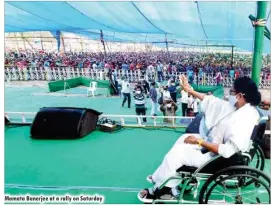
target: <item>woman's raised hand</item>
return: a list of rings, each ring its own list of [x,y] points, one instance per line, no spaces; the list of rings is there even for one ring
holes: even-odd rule
[[[182,88],[185,92],[189,92],[191,89],[191,87],[189,83],[188,84],[188,80],[185,75],[182,74],[179,76],[180,84]]]

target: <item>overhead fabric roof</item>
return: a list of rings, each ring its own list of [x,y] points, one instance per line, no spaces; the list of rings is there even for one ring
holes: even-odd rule
[[[100,30],[104,31],[104,41],[159,43],[165,41],[165,37],[172,44],[181,46],[188,44],[192,45],[205,43],[219,45],[233,45],[241,49],[249,51],[253,51],[254,34],[254,30],[248,17],[251,14],[256,16],[256,2],[64,2],[21,2],[5,1],[5,32],[47,31],[60,31],[69,32],[85,36],[92,39],[100,39]],[[270,42],[265,38],[264,53],[270,53]],[[270,4],[268,4],[267,14],[270,13]],[[268,19],[268,25],[270,25],[270,16]]]

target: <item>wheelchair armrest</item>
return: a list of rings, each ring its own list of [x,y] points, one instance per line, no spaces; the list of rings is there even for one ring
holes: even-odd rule
[[[250,154],[246,153],[241,153],[242,156],[246,156],[249,160],[250,163],[252,159],[252,158]]]
[[[176,172],[188,172],[193,173],[199,168],[196,167],[183,165],[183,166],[176,170]]]
[[[194,174],[197,173],[213,174],[217,172],[222,169],[232,166],[241,166],[248,165],[248,164],[252,159],[250,155],[251,154],[238,152],[238,153],[233,154],[231,157],[227,158],[225,158],[220,155],[218,155],[213,158],[197,169]]]

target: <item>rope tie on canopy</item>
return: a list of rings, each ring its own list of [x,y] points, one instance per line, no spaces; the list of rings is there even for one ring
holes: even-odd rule
[[[253,27],[257,26],[261,27],[265,27],[266,23],[266,19],[255,19],[257,20],[253,21],[252,22]]]

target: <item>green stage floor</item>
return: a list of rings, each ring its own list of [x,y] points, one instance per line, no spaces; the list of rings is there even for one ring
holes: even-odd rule
[[[149,186],[145,179],[145,177],[155,170],[162,160],[166,153],[174,143],[181,133],[177,132],[158,130],[129,129],[113,134],[107,134],[97,131],[81,139],[62,141],[33,140],[29,138],[30,131],[30,127],[17,127],[15,128],[8,128],[5,133],[5,184],[14,184],[40,186],[78,186],[91,188],[88,190],[57,191],[45,190],[16,189],[6,188],[5,192],[11,194],[26,193],[60,194],[71,193],[69,194],[83,193],[92,194],[96,193],[105,195],[107,203],[137,203],[136,192],[141,188]]]
[[[118,114],[135,115],[135,109],[134,104],[133,97],[131,97],[132,101],[131,108],[128,108],[127,101],[124,107],[121,108],[122,100],[119,96],[106,98],[107,90],[105,89],[98,89],[99,94],[96,98],[86,96],[86,88],[73,88],[66,91],[67,97],[63,96],[59,96],[64,92],[47,93],[49,88],[31,87],[19,87],[5,87],[5,111],[22,112],[36,112],[42,107],[55,107],[59,106],[68,107],[85,107],[94,109],[104,113],[105,114]],[[147,103],[148,109],[147,113],[150,115],[151,101],[150,99],[147,99]],[[181,109],[180,107],[177,114],[181,114]]]
[[[135,129],[125,129],[119,132],[111,134],[96,131],[81,139],[75,140],[32,140],[30,137],[30,126],[22,127],[9,127],[5,129],[5,193],[13,195],[23,195],[27,194],[36,195],[63,195],[67,194],[74,195],[78,195],[82,194],[93,195],[97,194],[105,196],[105,203],[140,203],[136,196],[139,190],[151,186],[146,180],[146,176],[152,173],[162,161],[163,157],[182,133],[182,130],[161,129],[157,130]],[[93,98],[69,96],[67,97],[59,96],[31,95],[34,93],[43,93],[47,92],[48,88],[14,87],[5,87],[5,111],[20,112],[37,112],[40,107],[59,106],[86,107],[92,108],[107,114],[135,114],[133,103],[131,109],[121,107],[121,98],[107,98],[99,97]],[[269,175],[270,162],[266,161],[266,171]]]

